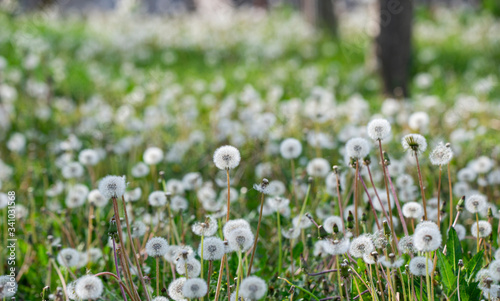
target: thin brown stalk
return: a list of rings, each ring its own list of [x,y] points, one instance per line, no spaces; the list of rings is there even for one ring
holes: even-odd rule
[[[414,156],[415,156],[418,173],[419,183],[423,205],[424,213],[424,219],[427,220],[428,220],[427,214],[426,203],[425,193],[423,183],[421,171],[419,162],[418,158],[418,154],[417,151],[414,151]]]
[[[250,276],[253,263],[254,257],[256,251],[258,239],[259,237],[259,233],[261,222],[263,212],[264,198],[264,193],[261,193],[261,200],[259,218],[257,227],[257,231],[255,237],[253,248],[251,255],[250,262],[248,268],[247,276]],[[281,233],[278,233],[278,235],[281,235]]]

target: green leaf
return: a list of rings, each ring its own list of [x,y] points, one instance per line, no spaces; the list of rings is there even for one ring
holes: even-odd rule
[[[469,276],[467,280],[468,284],[469,283],[473,280],[477,273],[481,268],[482,267],[483,255],[483,250],[480,250],[480,252],[474,255],[471,260],[467,263],[466,268],[468,272]]]
[[[449,229],[448,234],[448,239],[446,244],[447,246],[447,252],[446,256],[453,267],[453,271],[456,272],[458,269],[458,263],[459,259],[462,259],[462,250],[459,238],[454,228],[453,227]]]
[[[442,281],[448,291],[448,293],[451,293],[456,287],[456,277],[454,273],[453,269],[451,265],[442,253],[438,251],[437,253],[438,261],[439,271],[441,275]]]

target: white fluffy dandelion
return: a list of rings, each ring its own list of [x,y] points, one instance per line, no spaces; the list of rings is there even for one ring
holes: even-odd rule
[[[203,222],[197,222],[193,224],[192,229],[193,233],[199,236],[213,236],[216,232],[218,228],[217,220],[211,216],[207,216],[205,221]]]
[[[159,257],[164,256],[167,252],[168,243],[165,238],[159,237],[154,237],[150,239],[147,241],[145,248],[148,255],[154,257]]]
[[[288,138],[284,140],[283,140],[280,145],[280,152],[282,157],[286,159],[294,159],[298,157],[299,157],[302,151],[302,147],[301,142],[296,139],[292,138]]]
[[[492,231],[492,227],[490,223],[486,221],[480,221],[472,224],[471,229],[471,233],[474,237],[478,237],[482,238],[486,237],[490,235]]]
[[[416,276],[426,276],[427,272],[426,272],[427,270],[430,275],[430,273],[433,269],[433,261],[429,260],[422,256],[418,256],[411,259],[409,265],[410,273]],[[426,259],[427,261],[427,266],[426,263]]]
[[[201,269],[201,263],[193,257],[190,257],[186,260],[178,260],[176,264],[176,271],[181,275],[185,275],[187,270],[188,277],[190,278],[197,277],[200,275]]]
[[[402,138],[402,145],[405,151],[410,150],[415,151],[419,154],[423,153],[427,148],[427,142],[424,136],[423,136],[419,134],[408,134]]]
[[[319,177],[323,178],[327,176],[330,170],[330,165],[326,159],[322,158],[313,158],[307,165],[306,170],[308,175],[314,177]]]
[[[163,160],[164,156],[164,154],[163,150],[157,147],[149,147],[144,151],[143,156],[143,161],[148,165],[155,165],[159,163]]]
[[[8,275],[2,275],[4,276],[0,276],[0,298],[2,299],[6,299],[10,297],[12,297],[16,294],[18,287],[18,285],[14,278]]]
[[[367,129],[368,134],[371,139],[376,140],[382,140],[386,138],[390,135],[391,131],[391,126],[389,122],[385,119],[378,118],[380,119],[374,119],[368,124]]]
[[[178,278],[169,284],[168,289],[168,294],[173,300],[178,301],[184,301],[187,299],[186,298],[183,294],[183,287],[186,281],[186,277],[180,277],[182,278]]]
[[[361,160],[367,156],[369,154],[370,150],[370,145],[368,141],[366,139],[357,137],[359,138],[352,138],[346,142],[346,155],[350,158],[358,159]]]
[[[199,278],[191,278],[193,279],[189,279],[184,283],[182,291],[183,294],[186,298],[191,299],[199,298],[203,297],[207,294],[208,288],[206,283],[203,279]]]
[[[370,253],[375,250],[375,247],[372,240],[370,236],[366,234],[363,234],[353,239],[351,243],[349,248],[349,252],[352,256],[356,258],[360,258],[366,253]]]
[[[445,165],[449,163],[453,157],[453,152],[450,146],[451,145],[446,144],[446,146],[443,142],[439,142],[437,146],[433,149],[429,156],[430,160],[433,165]]]
[[[245,251],[249,249],[249,248],[253,246],[254,238],[254,236],[252,232],[248,229],[243,228],[241,229],[232,230],[226,238],[229,244],[230,248],[234,250],[234,251],[238,250]]]
[[[416,229],[413,238],[414,243],[415,247],[418,251],[427,252],[433,251],[439,248],[441,244],[442,240],[442,236],[439,230],[431,226],[426,226],[428,227],[423,227]]]
[[[90,204],[92,204],[97,207],[103,207],[107,205],[109,200],[110,199],[107,199],[100,193],[98,189],[93,189],[95,190],[90,191],[87,197],[88,200]]]
[[[118,198],[122,196],[125,192],[126,186],[125,177],[115,176],[108,175],[102,179],[99,183],[99,187],[98,188],[100,192],[104,198],[109,199],[114,197]]]
[[[78,265],[79,261],[80,254],[76,249],[70,248],[63,248],[65,249],[61,249],[59,253],[58,252],[57,260],[60,265],[67,267],[75,267]]]
[[[165,206],[167,202],[167,198],[165,192],[163,191],[152,191],[148,197],[148,201],[151,206],[156,207],[160,207]]]
[[[104,287],[101,279],[95,276],[87,275],[80,278],[76,280],[75,291],[76,295],[82,300],[97,299],[102,295]]]
[[[407,218],[420,219],[424,214],[423,208],[422,205],[416,202],[408,202],[403,205],[402,210],[403,215]]]
[[[323,221],[323,226],[326,232],[328,233],[332,233],[334,225],[337,225],[339,232],[343,232],[343,223],[341,218],[337,216],[330,216]]]
[[[239,292],[243,298],[247,298],[253,300],[258,300],[262,298],[266,295],[267,291],[267,286],[266,282],[262,279],[256,276],[249,276],[242,280],[240,287],[240,291]]]
[[[492,261],[489,266],[488,269],[489,278],[490,276],[493,280],[497,281],[500,281],[500,260],[496,259],[497,260]]]
[[[218,148],[214,153],[213,157],[213,161],[217,168],[223,170],[227,170],[232,169],[238,166],[240,162],[241,158],[240,153],[238,149],[230,145],[226,145]]]
[[[400,251],[406,254],[410,254],[418,252],[417,251],[414,245],[413,238],[412,236],[405,236],[401,238],[398,243],[398,247]]]
[[[203,248],[203,259],[205,260],[214,261],[219,260],[223,257],[225,249],[224,244],[224,243],[220,238],[216,237],[209,237],[204,239]],[[201,244],[200,244],[198,249],[198,253],[201,257]]]
[[[79,154],[78,158],[79,162],[83,165],[89,166],[93,166],[97,164],[99,162],[100,158],[99,153],[96,151],[92,149],[83,149]]]
[[[479,194],[476,194],[469,196],[466,198],[465,207],[470,213],[477,213],[482,211],[486,208],[487,204],[487,200],[485,196]]]
[[[246,229],[251,230],[249,223],[246,220],[242,219],[237,219],[233,220],[230,220],[224,225],[223,230],[224,237],[228,237],[232,231],[234,231],[238,229]]]

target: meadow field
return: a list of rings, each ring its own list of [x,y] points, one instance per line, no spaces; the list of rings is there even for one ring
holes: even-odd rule
[[[415,11],[410,98],[385,97],[376,67],[373,40],[377,33],[377,22],[366,9],[353,10],[339,17],[339,36],[334,38],[304,21],[299,13],[287,8],[265,11],[253,9],[229,10],[211,14],[187,14],[172,16],[143,15],[120,11],[82,15],[60,14],[50,8],[23,15],[0,9],[0,238],[0,300],[8,300],[278,300],[500,300],[500,214],[498,206],[500,195],[500,20],[484,11],[420,7]]]

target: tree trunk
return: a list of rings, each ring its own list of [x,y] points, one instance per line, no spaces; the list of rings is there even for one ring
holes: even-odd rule
[[[380,33],[376,40],[377,46],[377,51],[378,65],[383,80],[385,93],[391,96],[400,98],[409,96],[408,86],[411,54],[411,40],[413,9],[412,0],[379,0],[380,10]]]
[[[302,5],[302,9],[305,17],[308,22],[316,27],[325,29],[334,35],[336,35],[337,31],[337,22],[334,10],[334,5],[333,0],[303,0]]]
[[[318,0],[317,10],[318,14],[318,25],[330,32],[331,34],[336,35],[337,33],[337,22],[335,14],[334,5],[333,0]]]

